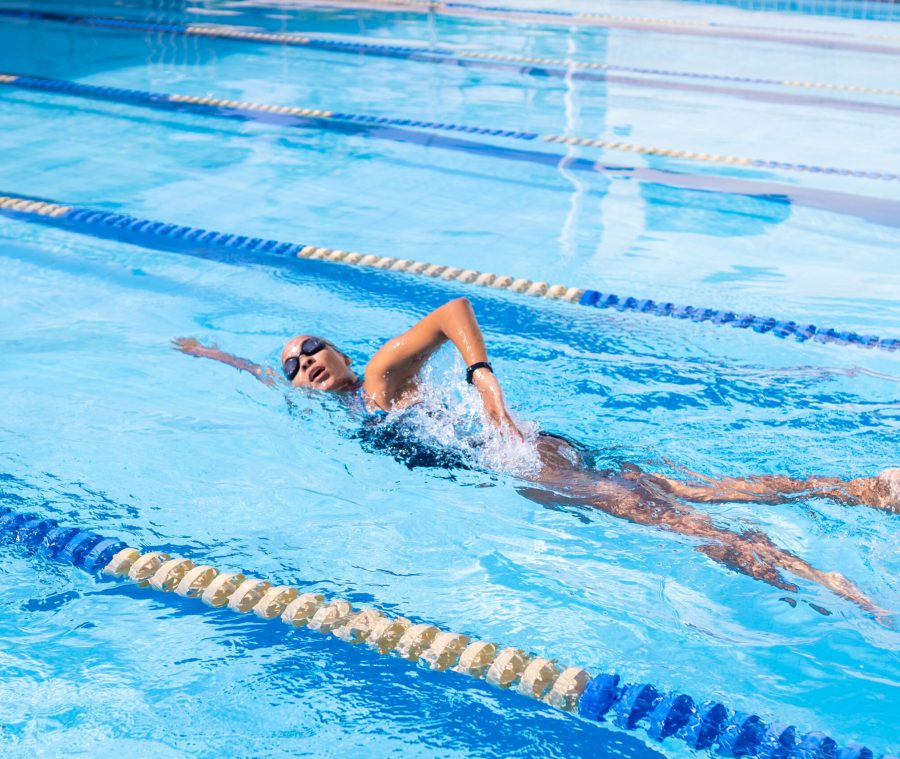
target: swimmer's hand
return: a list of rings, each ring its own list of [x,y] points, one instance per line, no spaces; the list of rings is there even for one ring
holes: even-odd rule
[[[172,339],[171,344],[173,348],[186,354],[198,357],[215,357],[217,349],[215,345],[205,346],[195,339],[191,338],[182,337]]]
[[[496,377],[491,371],[479,370],[474,373],[473,383],[481,396],[486,415],[493,425],[501,430],[507,430],[520,441],[524,440],[524,436],[515,423],[506,407],[501,387]]]
[[[182,337],[183,338],[174,338],[171,342],[173,348],[191,356],[214,359],[240,370],[249,372],[266,385],[271,387],[276,385],[276,373],[270,368],[263,367],[247,359],[244,359],[222,351],[214,343],[208,346],[204,345],[195,339]]]

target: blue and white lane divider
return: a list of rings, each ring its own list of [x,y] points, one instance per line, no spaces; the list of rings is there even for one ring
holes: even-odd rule
[[[453,671],[532,698],[592,721],[608,722],[627,730],[643,727],[654,740],[679,739],[695,750],[711,750],[728,757],[752,756],[761,759],[875,759],[872,750],[858,743],[839,744],[821,732],[800,733],[795,727],[779,722],[765,722],[758,715],[731,710],[715,700],[698,703],[686,694],[664,692],[647,683],[626,684],[618,674],[592,675],[582,667],[560,667],[556,660],[531,655],[523,650],[478,640],[425,623],[414,624],[404,617],[391,617],[373,608],[355,609],[349,602],[251,577],[239,572],[227,572],[161,551],[142,552],[117,539],[57,523],[34,514],[20,513],[0,504],[0,541],[17,543],[52,560],[70,564],[98,578],[128,580],[155,591],[167,592],[239,613],[251,612],[265,620],[279,619],[291,628],[304,627],[355,644],[365,643],[380,654],[392,653],[437,671]]]
[[[224,251],[262,259],[273,257],[310,259],[409,274],[508,291],[530,296],[561,300],[586,306],[723,325],[770,334],[776,337],[894,351],[900,350],[900,339],[886,338],[751,314],[663,302],[532,280],[425,262],[344,251],[311,245],[216,232],[205,229],[138,218],[128,215],[57,203],[16,194],[0,194],[0,213],[24,220],[51,225],[82,234],[113,239],[152,249],[188,253]]]
[[[39,11],[26,8],[0,8],[0,16],[55,22],[109,29],[223,39],[233,41],[319,49],[331,52],[360,54],[430,63],[451,63],[456,65],[486,68],[502,68],[528,75],[562,77],[596,82],[620,81],[600,72],[619,72],[707,81],[718,81],[744,85],[751,84],[809,90],[820,90],[900,97],[900,89],[848,84],[818,82],[783,78],[758,77],[636,66],[491,52],[436,46],[427,47],[379,42],[328,38],[298,33],[271,32],[219,24],[214,25],[164,23],[145,20],[76,15]],[[848,100],[818,101],[819,104],[839,106],[854,105]],[[642,80],[628,80],[623,83],[640,84]],[[741,94],[742,89],[727,94]],[[800,105],[809,101],[797,100]],[[654,84],[649,79],[644,84]]]
[[[251,119],[270,121],[274,118],[280,123],[307,128],[320,128],[344,131],[388,126],[440,132],[456,132],[528,142],[538,141],[625,152],[758,170],[769,169],[895,182],[900,180],[899,173],[764,159],[621,142],[612,140],[476,126],[418,119],[377,116],[365,114],[241,101],[204,96],[196,96],[93,85],[70,81],[0,72],[0,85],[80,97],[126,103],[159,110],[185,110],[215,117]],[[557,164],[567,157],[560,155],[543,154]]]

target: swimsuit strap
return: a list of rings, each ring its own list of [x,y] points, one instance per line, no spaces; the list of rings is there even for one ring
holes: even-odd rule
[[[363,385],[360,385],[357,391],[357,396],[360,402],[363,412],[367,418],[374,419],[381,419],[388,416],[388,412],[380,408],[375,400],[368,394]],[[376,407],[375,411],[370,411],[368,407],[368,401],[371,401]]]

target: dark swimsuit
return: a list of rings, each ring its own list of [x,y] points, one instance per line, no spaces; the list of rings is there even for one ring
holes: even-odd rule
[[[378,406],[376,402],[361,385],[356,390],[356,396],[363,418],[361,427],[354,435],[360,442],[364,448],[372,452],[387,452],[396,460],[411,469],[422,467],[450,470],[463,470],[472,468],[471,463],[462,452],[442,447],[422,439],[416,424],[410,422],[405,413],[419,404],[414,404],[396,412],[389,418],[388,412]],[[376,407],[369,411],[369,403]]]
[[[472,463],[463,452],[437,446],[420,438],[414,425],[409,424],[404,418],[402,411],[393,419],[388,422],[388,412],[378,406],[361,384],[356,390],[356,395],[363,418],[363,424],[357,436],[365,448],[374,451],[388,452],[398,461],[411,469],[421,467],[438,468],[448,470],[457,469],[468,470],[472,468]],[[582,448],[563,436],[541,431],[538,435],[558,439],[578,450]],[[369,403],[375,406],[374,410],[369,411]]]

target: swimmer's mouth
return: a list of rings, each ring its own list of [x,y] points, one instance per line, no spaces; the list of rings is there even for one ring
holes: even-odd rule
[[[323,378],[322,375],[327,373],[326,372],[325,368],[320,366],[316,366],[309,372],[309,381],[314,383],[318,381],[320,378],[327,379],[327,377]]]

